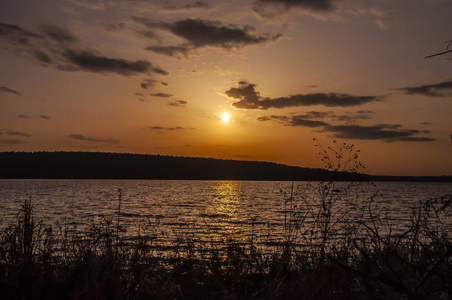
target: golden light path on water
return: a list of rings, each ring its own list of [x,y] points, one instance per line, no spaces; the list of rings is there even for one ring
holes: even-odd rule
[[[319,183],[295,182],[293,203],[284,201],[290,194],[291,182],[237,181],[125,180],[2,180],[0,184],[0,209],[2,213],[0,227],[15,221],[18,211],[26,200],[32,201],[36,220],[43,220],[46,225],[58,225],[67,226],[72,231],[84,236],[93,228],[107,228],[114,229],[118,222],[125,231],[119,233],[121,238],[131,242],[139,236],[147,241],[154,248],[166,249],[183,244],[195,244],[208,250],[213,243],[217,247],[226,246],[231,239],[236,243],[250,244],[251,238],[255,244],[263,247],[280,245],[286,235],[285,223],[293,225],[292,221],[299,222],[300,226],[293,236],[297,237],[296,243],[305,246],[306,242],[316,243],[317,236],[312,237],[308,235],[312,230],[319,212],[318,197]],[[363,183],[350,189],[348,194],[335,205],[333,217],[338,220],[333,225],[335,230],[343,227],[345,221],[361,220],[368,212],[371,198],[373,212],[386,218],[388,223],[382,224],[379,232],[384,232],[386,225],[390,226],[393,233],[403,233],[410,224],[411,209],[423,201],[437,195],[452,194],[452,186],[447,183],[390,183],[383,182],[373,184]],[[452,228],[450,216],[446,223]],[[118,187],[123,191],[119,199]],[[118,220],[119,202],[120,212]]]
[[[211,230],[210,234],[213,234],[214,240],[218,240],[225,237],[237,237],[240,231],[239,223],[246,222],[246,220],[241,220],[240,213],[241,186],[239,182],[233,181],[219,181],[214,183],[208,205],[206,208],[206,215],[210,217],[210,226]]]

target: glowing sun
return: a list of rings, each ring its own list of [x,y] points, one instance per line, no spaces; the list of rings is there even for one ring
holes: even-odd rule
[[[221,117],[222,121],[226,123],[229,122],[230,118],[230,115],[227,113],[223,113]]]

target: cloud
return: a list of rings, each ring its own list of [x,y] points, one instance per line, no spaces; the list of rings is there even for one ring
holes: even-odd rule
[[[250,26],[239,27],[234,25],[224,25],[219,22],[200,19],[187,19],[171,23],[167,22],[156,22],[144,17],[135,16],[131,18],[136,22],[141,24],[151,29],[158,29],[168,31],[186,41],[189,45],[162,47],[148,47],[147,49],[155,52],[160,51],[160,53],[171,56],[185,54],[187,50],[192,48],[213,47],[218,47],[226,50],[239,49],[250,45],[263,44],[277,39],[283,35],[279,34],[275,35],[265,34],[258,35],[250,33],[255,29]]]
[[[371,114],[375,113],[371,111],[367,112],[359,111],[355,114],[352,114],[348,113],[344,115],[340,115],[332,114],[327,117],[329,117],[336,121],[341,121],[349,123],[353,123],[359,120],[367,120],[372,119]]]
[[[426,95],[424,96],[435,97],[441,97],[450,96],[452,91],[452,80],[447,80],[449,81],[444,81],[436,84],[424,85],[419,86],[415,87],[411,87],[399,88],[395,90],[400,90],[405,92],[405,94],[411,95],[415,94]]]
[[[288,9],[296,7],[301,7],[313,11],[330,11],[334,9],[333,2],[332,0],[257,0],[254,4],[262,5],[266,5],[270,4],[277,5],[282,5]]]
[[[18,91],[7,87],[1,86],[0,88],[0,92],[4,92],[16,95],[21,95],[21,92]]]
[[[150,94],[151,96],[163,98],[170,98],[174,96],[172,94],[162,93],[153,93],[155,94]]]
[[[358,111],[353,113],[347,112],[342,115],[338,115],[331,111],[327,112],[314,111],[310,111],[303,114],[289,116],[294,119],[288,124],[297,124],[296,120],[302,120],[325,119],[331,119],[329,120],[344,122],[349,123],[353,123],[359,120],[365,120],[372,119],[371,114],[373,114],[373,111]],[[277,116],[274,115],[270,116],[266,116],[258,118],[259,121],[268,121],[273,120],[273,121],[277,120],[287,122],[289,117],[285,116]],[[329,124],[324,123],[325,126]]]
[[[34,50],[33,55],[37,60],[43,63],[47,64],[51,64],[52,62],[52,61],[49,56],[45,53],[41,51],[37,50]]]
[[[30,39],[42,39],[45,37],[42,35],[38,34],[25,30],[18,26],[13,24],[5,23],[0,23],[0,36],[14,44],[28,44],[30,41]]]
[[[196,130],[196,128],[190,127],[183,127],[179,126],[175,127],[171,127],[153,126],[152,126],[145,128],[151,131],[156,131],[160,134],[164,134],[166,132],[187,131],[185,130]]]
[[[162,9],[165,11],[172,12],[182,12],[198,10],[207,10],[212,9],[211,5],[205,2],[200,1],[196,1],[196,2],[187,4],[180,6],[176,6],[174,5],[170,6],[166,6]]]
[[[52,51],[56,51],[51,39],[45,35],[32,32],[24,29],[17,25],[6,23],[0,23],[0,43],[1,47],[14,53],[19,56],[30,60],[39,62],[41,64],[50,64],[52,61],[48,54],[45,53],[45,50]]]
[[[187,128],[181,127],[167,127],[155,126],[151,126],[153,127],[148,127],[148,129],[153,130],[166,130],[170,131],[179,130],[184,130]]]
[[[280,116],[272,115],[270,116],[266,116],[257,118],[257,120],[262,121],[266,121],[275,120],[285,124],[283,125],[286,126],[290,126],[292,127],[299,126],[312,128],[319,127],[329,126],[329,124],[325,122],[321,121],[311,120],[301,115],[299,116],[289,116],[291,117],[284,116]]]
[[[157,81],[158,80],[148,79],[146,80],[144,80],[144,81],[141,85],[142,88],[145,89],[151,88],[154,87],[154,86]]]
[[[180,59],[182,56],[188,59],[188,55],[190,51],[190,48],[182,46],[150,46],[144,49],[160,54]]]
[[[79,134],[68,134],[70,135],[66,135],[66,137],[77,140],[90,142],[99,143],[105,143],[118,144],[121,142],[118,140],[110,138],[108,139],[99,138],[87,137],[83,135]]]
[[[371,140],[382,140],[387,142],[402,141],[426,141],[424,142],[434,141],[434,138],[424,137],[420,137],[412,136],[421,133],[428,133],[428,131],[410,130],[401,130],[399,124],[379,124],[372,126],[346,125],[326,126],[325,131],[331,132],[333,137],[340,138],[350,139]]]
[[[15,139],[0,139],[0,144],[17,145],[25,144],[29,142],[21,140]]]
[[[102,0],[68,0],[68,2],[79,5],[80,6],[87,9],[94,10],[105,10],[106,8]]]
[[[31,136],[31,135],[25,132],[16,131],[7,129],[3,129],[0,131],[8,135],[13,136],[32,137]]]
[[[146,74],[152,72],[164,75],[168,75],[168,73],[158,67],[154,67],[150,62],[142,60],[134,61],[130,61],[122,59],[113,59],[98,55],[88,51],[65,50],[64,57],[70,62],[84,70],[94,72],[105,73],[109,72],[127,76],[139,73]]]
[[[313,120],[314,119],[327,117],[334,118],[334,115],[330,115],[319,112],[312,112],[302,115],[278,116],[279,115],[262,116],[257,118],[258,121],[264,122],[271,121],[291,127],[297,127],[318,128],[318,131],[332,133],[332,137],[337,138],[367,140],[381,140],[386,142],[405,141],[426,141],[424,142],[434,141],[434,139],[429,137],[419,137],[418,134],[426,134],[431,133],[427,130],[416,130],[402,129],[400,124],[379,124],[371,126],[364,126],[353,124],[332,125],[329,123],[323,121]]]
[[[256,0],[252,6],[252,11],[262,18],[267,19],[271,19],[281,14],[285,13],[294,8],[303,10],[311,13],[318,14],[322,14],[334,11],[336,8],[333,4],[334,0]]]
[[[175,100],[177,101],[168,102],[169,107],[170,106],[181,107],[186,107],[188,104],[188,102],[184,100]]]
[[[68,42],[69,43],[76,42],[79,40],[78,39],[74,34],[69,31],[52,24],[41,25],[41,29],[43,33],[52,39],[60,43],[64,43]]]
[[[160,41],[161,39],[154,31],[148,30],[137,30],[139,31],[134,31],[136,32],[143,36],[152,40],[155,40]]]
[[[27,115],[21,114],[19,114],[18,117],[24,119],[31,119],[32,117]],[[51,117],[47,115],[39,115],[39,117],[40,119],[49,120],[51,119]]]
[[[86,71],[96,73],[113,73],[121,75],[128,76],[139,74],[144,74],[148,75],[153,74],[168,75],[168,72],[146,60],[139,60],[133,61],[120,58],[110,58],[83,46],[75,35],[66,29],[50,24],[40,26],[40,33],[34,33],[14,24],[0,23],[0,45],[18,56],[23,57],[48,67],[52,67],[61,71]],[[85,50],[78,50],[82,48]]]
[[[259,109],[264,110],[272,108],[283,109],[281,108],[304,106],[321,105],[329,107],[344,107],[362,105],[374,101],[378,101],[380,97],[374,96],[354,96],[346,94],[332,93],[324,93],[300,94],[277,98],[265,98],[261,97],[259,92],[255,90],[256,85],[245,81],[240,81],[237,86],[229,89],[224,94],[231,98],[241,100],[232,104],[234,107],[244,109]]]

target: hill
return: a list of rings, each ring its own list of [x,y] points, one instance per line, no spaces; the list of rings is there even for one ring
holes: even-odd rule
[[[361,174],[331,172],[321,169],[297,167],[269,162],[230,160],[207,158],[169,156],[153,155],[92,152],[0,152],[0,179],[23,179],[27,178],[34,179],[166,179],[189,180],[262,180],[303,181],[335,180],[340,181],[433,181],[452,182],[452,176],[440,176],[420,177],[406,176],[402,177],[396,176],[376,176]]]
[[[281,164],[267,162],[245,161],[187,157],[133,154],[88,152],[0,152],[0,178],[45,178],[54,179],[58,178],[77,179],[179,179],[230,180],[346,180],[365,180],[367,176],[347,173],[338,174],[320,169],[294,167]]]

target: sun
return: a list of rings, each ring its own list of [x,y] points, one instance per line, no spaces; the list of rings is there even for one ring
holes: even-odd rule
[[[221,117],[221,118],[224,123],[228,123],[230,119],[230,115],[227,113],[223,113]]]

